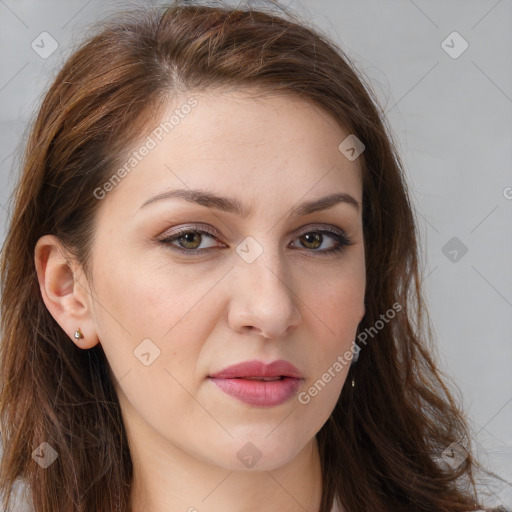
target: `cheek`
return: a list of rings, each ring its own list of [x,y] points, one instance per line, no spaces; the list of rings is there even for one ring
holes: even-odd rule
[[[348,372],[352,358],[352,348],[362,316],[365,292],[365,276],[364,259],[353,258],[350,265],[340,265],[338,271],[333,271],[325,274],[324,278],[310,279],[309,284],[302,296],[304,303],[303,311],[307,312],[308,317],[302,319],[311,327],[310,346],[304,348],[304,353],[308,353],[313,372],[309,377],[307,385],[311,385],[319,379],[328,384],[322,390],[322,401],[335,401]]]
[[[136,256],[132,253],[125,257],[121,254],[105,250],[96,254],[94,264],[94,312],[99,338],[113,371],[117,377],[142,364],[140,360],[141,354],[151,353],[149,359],[159,363],[171,357],[185,357],[179,344],[186,345],[187,335],[179,336],[171,336],[186,325],[187,311],[191,309],[188,300],[184,300],[185,295],[192,300],[196,296],[193,292],[189,295],[178,291],[186,285],[179,274],[164,273],[163,269],[158,270],[146,262],[138,261]],[[166,333],[178,341],[176,346],[166,346],[162,341]]]
[[[117,257],[115,265],[101,265],[99,258],[95,278],[96,313],[99,338],[118,388],[129,403],[127,410],[136,411],[149,421],[168,426],[175,420],[172,411],[178,409],[184,416],[194,413],[196,406],[184,389],[193,391],[198,377],[195,368],[202,345],[208,334],[208,323],[204,321],[208,305],[207,297],[203,298],[207,289],[206,284],[190,278],[182,273],[136,261],[136,257],[124,259]]]
[[[95,288],[102,307],[99,308],[99,313],[109,324],[116,323],[127,332],[148,337],[161,338],[168,334],[190,315],[194,315],[194,309],[205,294],[208,285],[203,280],[195,279],[191,269],[184,269],[180,266],[173,269],[173,263],[163,258],[141,258],[135,251],[124,257],[119,254],[97,258],[96,263]],[[107,263],[115,260],[115,265]]]
[[[365,276],[364,259],[355,257],[340,264],[334,269],[310,276],[305,284],[301,295],[307,308],[311,309],[317,316],[320,323],[324,325],[326,331],[336,338],[343,338],[355,328],[361,319],[364,301],[366,281]]]

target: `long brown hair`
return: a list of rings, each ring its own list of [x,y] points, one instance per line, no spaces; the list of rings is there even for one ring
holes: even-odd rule
[[[333,414],[317,435],[323,472],[322,512],[329,512],[336,495],[347,511],[467,511],[479,508],[467,425],[433,359],[429,323],[421,293],[416,226],[399,157],[379,104],[363,77],[339,47],[295,15],[252,9],[198,6],[177,2],[164,8],[144,8],[108,21],[70,57],[46,94],[27,143],[21,177],[14,194],[14,208],[1,259],[1,366],[0,419],[4,454],[0,468],[0,490],[4,495],[4,508],[8,507],[12,488],[18,479],[28,484],[35,512],[125,512],[128,508],[133,467],[118,402],[101,344],[87,351],[76,348],[43,304],[34,265],[34,249],[38,238],[48,233],[58,236],[85,268],[91,251],[95,213],[100,203],[93,192],[111,177],[125,151],[142,136],[147,136],[168,99],[179,92],[256,87],[264,93],[287,92],[315,102],[365,144],[361,160],[363,172],[363,224],[367,268],[366,312],[359,332],[370,332],[380,320],[382,325],[374,339],[362,346],[358,363],[352,367]],[[44,441],[58,452],[58,460],[44,471],[33,459],[32,452]],[[454,441],[469,454],[455,470],[443,462],[441,453]],[[398,303],[402,309],[392,321],[383,323],[380,317]]]

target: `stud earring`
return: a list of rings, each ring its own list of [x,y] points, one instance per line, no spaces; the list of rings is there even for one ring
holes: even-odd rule
[[[84,336],[80,328],[79,328],[75,331],[74,336],[74,338],[78,340],[84,338]]]

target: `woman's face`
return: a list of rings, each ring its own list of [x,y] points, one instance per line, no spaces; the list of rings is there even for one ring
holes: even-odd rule
[[[256,101],[238,93],[184,95],[171,104],[151,135],[131,150],[132,162],[98,196],[100,201],[91,263],[90,300],[91,318],[97,334],[113,373],[134,456],[155,450],[193,458],[229,469],[269,470],[286,464],[312,441],[335,407],[349,368],[344,353],[350,351],[364,310],[365,268],[362,222],[362,180],[358,160],[348,160],[337,147],[349,135],[325,112],[297,98],[268,96]],[[322,203],[321,198],[343,193],[346,200]],[[253,362],[233,374],[222,370],[246,362]],[[203,194],[225,198],[206,200]],[[340,371],[340,355],[346,362]]]

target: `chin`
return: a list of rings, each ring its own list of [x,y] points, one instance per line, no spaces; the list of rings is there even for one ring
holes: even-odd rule
[[[232,471],[272,471],[287,465],[308,445],[312,438],[304,434],[292,433],[283,429],[278,436],[277,430],[271,433],[276,427],[274,424],[271,428],[262,429],[260,433],[253,430],[251,434],[241,435],[234,433],[234,437],[227,445],[216,447],[217,455],[213,461],[216,465]],[[212,457],[212,449],[207,456]]]

